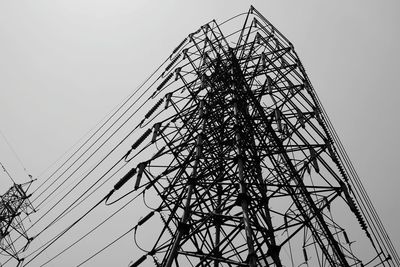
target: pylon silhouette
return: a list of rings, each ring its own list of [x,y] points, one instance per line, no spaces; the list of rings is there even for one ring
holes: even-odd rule
[[[22,219],[22,214],[27,216],[35,211],[29,199],[30,195],[27,194],[29,188],[34,180],[21,184],[13,184],[4,194],[0,196],[0,255],[3,255],[14,258],[20,264],[22,260],[19,255],[26,250],[32,239],[27,232]],[[6,170],[3,165],[4,170]]]
[[[148,160],[142,161],[129,176],[137,172],[136,188],[142,185],[145,176],[148,180],[146,188],[153,189],[156,194],[151,198],[153,210],[139,221],[138,225],[155,225],[151,221],[159,222],[160,228],[153,246],[130,266],[138,266],[152,258],[157,266],[301,266],[398,266],[399,260],[392,245],[386,238],[379,220],[360,182],[351,165],[291,43],[252,6],[240,27],[226,26],[238,17],[221,24],[212,21],[187,37],[174,51],[153,93],[154,107],[149,110],[142,122],[144,129],[152,121],[157,122],[147,129],[132,147],[141,155],[147,155]],[[357,233],[362,239],[353,244],[353,237]],[[152,157],[144,151],[156,152]],[[151,142],[143,143],[152,134]],[[221,31],[225,27],[228,33]]]

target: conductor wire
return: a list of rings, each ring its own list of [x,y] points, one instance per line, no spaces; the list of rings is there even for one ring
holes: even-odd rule
[[[13,183],[14,184],[16,184],[14,180],[9,173],[2,163],[0,161],[0,164],[3,169],[3,170],[7,175]]]
[[[0,133],[3,138],[11,151],[21,166],[25,172],[29,177],[31,179],[32,179],[32,175],[28,173],[28,172],[20,157],[18,155],[13,147],[6,137],[4,133],[3,133],[0,128]],[[13,182],[15,183],[14,180]]]
[[[67,162],[73,158],[84,146],[88,144],[91,139],[93,139],[96,134],[115,116],[139,91],[143,87],[161,68],[168,60],[168,57],[159,66],[133,93],[120,105],[104,123],[82,144],[68,159],[49,176],[34,192],[38,190],[54,176],[61,168],[65,166]],[[89,150],[103,135],[108,132],[115,123],[113,123],[110,127],[106,129],[104,133],[97,139],[94,142],[90,147],[83,152],[79,158]],[[134,103],[130,105],[124,113],[117,118],[115,122],[117,122],[128,110],[132,108],[143,95],[143,93]],[[54,182],[53,181],[39,196],[49,189]],[[76,163],[77,160],[72,163],[71,166]],[[64,172],[60,175],[62,175],[66,172]],[[35,200],[38,198],[37,196]],[[59,178],[55,179],[58,180]]]
[[[77,240],[64,249],[56,255],[47,261],[43,264],[40,266],[44,266],[46,265],[64,253],[81,241],[92,233],[109,220],[122,210],[125,208],[135,200],[137,199],[137,197],[144,193],[144,190],[130,200],[125,204],[113,213],[110,215],[100,223],[98,224],[88,232]]]

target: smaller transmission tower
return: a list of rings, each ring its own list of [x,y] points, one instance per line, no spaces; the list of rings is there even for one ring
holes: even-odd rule
[[[30,195],[26,194],[33,181],[30,181],[22,184],[15,184],[8,189],[0,198],[0,250],[1,254],[11,257],[18,261],[19,264],[23,260],[19,258],[19,254],[27,249],[31,239],[28,235],[25,227],[23,221],[24,218],[35,211],[29,199]]]

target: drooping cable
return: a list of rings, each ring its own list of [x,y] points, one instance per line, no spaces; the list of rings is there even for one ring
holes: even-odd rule
[[[24,171],[31,180],[32,180],[32,175],[28,173],[27,169],[26,168],[21,159],[11,144],[4,134],[0,128],[0,135],[2,136],[6,143],[9,148],[21,166]],[[11,176],[10,178],[12,179]],[[14,180],[13,181],[15,184]]]
[[[139,126],[140,125],[138,125],[125,136],[104,158],[93,168],[92,168],[90,172],[83,177],[84,178],[77,183],[79,184],[95,170],[105,159],[109,157],[111,153],[125,141]],[[138,109],[129,116],[112,134],[112,135],[107,138],[102,144],[101,146],[103,146],[106,142],[110,140],[112,136],[122,128],[136,113],[139,110],[148,102],[144,100],[144,103],[140,105]],[[33,224],[35,224],[40,220],[60,203],[61,200],[65,198],[76,186],[75,186],[66,194],[54,205],[37,221]],[[81,167],[86,163],[88,159],[87,159],[67,178],[69,178]],[[135,102],[139,101],[141,97],[145,94],[145,92],[141,94],[141,95]],[[100,148],[99,146],[91,155],[94,155]],[[44,203],[42,201],[40,204]],[[58,188],[61,186],[57,187]]]
[[[39,189],[58,172],[61,168],[65,166],[67,162],[71,160],[84,146],[88,144],[90,140],[94,138],[96,134],[100,132],[102,128],[106,126],[110,122],[112,118],[118,114],[122,109],[143,87],[161,68],[168,60],[168,57],[159,66],[131,95],[129,95],[127,99],[123,101],[115,111],[108,118],[105,122],[103,122],[99,128],[80,146],[78,148],[74,153],[45,180],[35,191],[35,192]],[[110,130],[113,125],[126,114],[126,112],[130,109],[139,101],[141,97],[139,97],[136,101],[127,108],[116,120],[110,127],[106,129],[104,133],[92,144],[92,146],[106,133]],[[42,193],[33,200],[34,201],[43,193],[48,190],[53,183],[45,189]],[[91,146],[83,152],[81,156],[89,150]],[[72,163],[73,166],[77,161],[77,160]]]
[[[14,185],[15,183],[15,182],[11,175],[10,174],[1,162],[0,163],[0,164],[3,170],[7,175],[12,182]]]
[[[81,241],[87,237],[99,228],[117,214],[124,209],[141,195],[144,193],[142,192],[139,193],[139,194],[134,197],[117,210],[110,215],[108,217],[98,224],[88,232],[75,241],[71,244],[58,253],[50,259],[41,265],[42,266],[46,265],[63,254]]]
[[[76,221],[66,228],[60,233],[51,239],[51,241],[44,245],[40,247],[35,251],[29,255],[29,256],[38,251],[40,251],[31,258],[28,262],[24,263],[24,266],[26,266],[35,259],[53,244],[60,238],[76,225],[84,218],[96,208],[104,201],[110,196],[108,195],[107,195],[104,197],[98,202]]]
[[[77,265],[77,267],[81,266],[95,257],[114,244],[131,232],[138,227],[135,225],[119,236],[107,245],[101,249],[99,250],[88,258],[83,261]]]

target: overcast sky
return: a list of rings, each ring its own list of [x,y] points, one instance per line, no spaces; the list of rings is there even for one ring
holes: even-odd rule
[[[204,0],[200,1],[84,0],[61,1],[57,0],[0,0],[0,129],[8,139],[29,173],[38,178],[43,171],[117,105],[157,67],[187,35],[212,19],[222,21],[236,14],[247,11],[251,3],[293,43],[314,87],[334,125],[396,247],[400,248],[400,231],[398,227],[400,178],[398,169],[400,145],[399,106],[400,48],[400,2],[396,0],[374,1],[359,0],[355,1],[268,1],[218,1]],[[4,163],[17,182],[27,181],[21,166],[3,139],[0,139],[0,161]],[[5,175],[0,174],[0,191],[4,191],[10,184]]]

